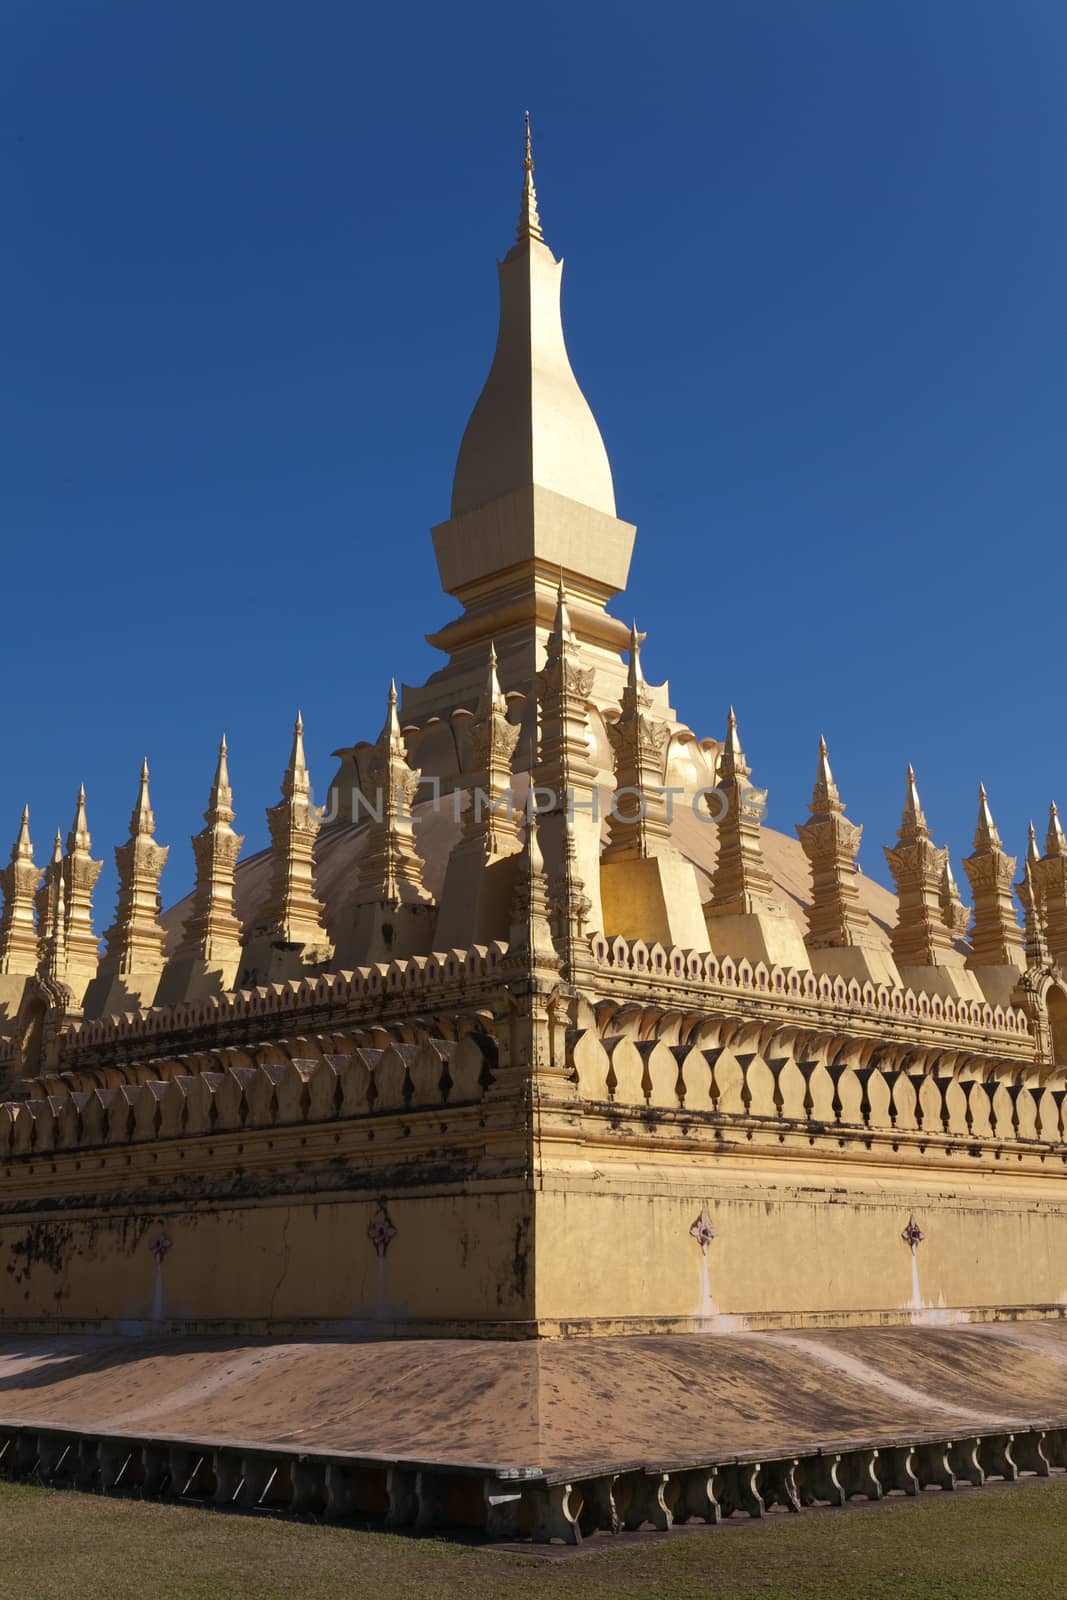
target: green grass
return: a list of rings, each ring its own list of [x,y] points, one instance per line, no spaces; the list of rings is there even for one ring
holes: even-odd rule
[[[365,1532],[10,1484],[0,1484],[0,1596],[5,1600],[263,1600],[499,1600],[503,1597],[549,1597],[555,1600],[806,1600],[1050,1600],[1067,1592],[1067,1479],[1057,1478],[1012,1486],[938,1493],[839,1512],[817,1512],[692,1533],[678,1531],[553,1559],[531,1559],[432,1540]]]

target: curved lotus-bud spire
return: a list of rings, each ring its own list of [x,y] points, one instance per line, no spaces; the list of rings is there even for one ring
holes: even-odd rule
[[[149,767],[147,757],[145,757],[142,764],[138,797],[131,817],[130,832],[132,837],[153,835],[155,831],[155,821],[150,802],[149,791]]]
[[[1021,967],[1023,963],[1022,941],[1012,898],[1012,879],[1017,861],[1004,852],[1000,835],[993,818],[984,784],[980,784],[978,816],[974,838],[974,853],[963,861],[974,897],[974,919],[970,934],[972,953],[968,964],[975,967],[996,965]]]
[[[518,861],[509,935],[508,963],[548,971],[559,970],[560,959],[552,936],[544,861],[539,839],[538,817],[535,809],[528,807],[524,840]]]
[[[451,717],[463,772],[467,774],[471,791],[463,815],[464,849],[473,849],[476,840],[479,852],[486,860],[504,854],[513,854],[519,846],[510,793],[512,759],[521,728],[508,719],[508,701],[500,686],[495,645],[491,642],[483,689],[474,712],[459,708]]]
[[[947,850],[934,845],[921,805],[913,766],[907,766],[905,803],[896,847],[882,847],[896,885],[898,898],[898,919],[890,934],[893,953],[899,966],[927,967],[945,965],[945,958],[954,956],[954,937],[946,921],[946,904],[951,904],[951,894],[946,885]],[[949,915],[959,916],[953,909]]]
[[[20,828],[11,853],[10,863],[0,874],[0,888],[3,894],[3,908],[0,914],[0,974],[30,976],[36,971],[39,944],[35,916],[35,896],[43,874],[35,865],[29,829],[29,805],[23,808]]]
[[[637,628],[636,619],[631,624],[629,648],[629,657],[627,679],[627,688],[632,692],[637,692],[644,688],[645,680],[640,658],[641,644],[642,637]]]
[[[817,774],[809,809],[814,817],[827,813],[836,813],[845,810],[829,763],[827,743],[824,736],[820,736]]]
[[[12,853],[12,861],[21,860],[33,861],[33,849],[29,831],[29,807],[27,803],[22,811],[20,829]]]
[[[906,794],[901,826],[897,836],[902,842],[907,843],[930,838],[930,836],[924,813],[921,806],[914,768],[909,762],[906,772]]]
[[[266,903],[253,932],[268,934],[275,941],[301,949],[302,957],[308,964],[316,964],[332,955],[332,946],[323,926],[324,910],[314,891],[314,846],[324,813],[311,800],[311,782],[304,751],[302,715],[298,710],[289,759],[281,784],[281,800],[266,812],[271,838],[271,879]]]
[[[858,890],[856,860],[862,837],[862,827],[844,816],[845,809],[829,763],[826,739],[820,736],[817,772],[808,820],[795,829],[812,869],[812,889],[806,943],[809,949],[833,948],[868,945],[873,942],[869,919],[862,909]]]
[[[615,518],[615,499],[610,466],[599,429],[571,368],[562,330],[560,299],[562,267],[543,240],[533,181],[533,158],[527,121],[523,166],[523,195],[516,242],[500,266],[500,319],[497,346],[487,381],[468,423],[457,460],[452,499],[453,519],[507,495],[538,486]]]
[[[979,803],[978,816],[974,838],[974,847],[977,852],[1001,848],[1002,842],[991,812],[984,783],[979,783]]]
[[[92,924],[92,894],[103,863],[91,858],[92,843],[87,821],[85,783],[79,789],[74,819],[66,841],[66,854],[64,862],[65,936],[67,980],[75,987],[92,979],[96,974],[99,958],[98,940]]]
[[[946,849],[941,881],[940,898],[943,919],[946,927],[954,938],[962,937],[966,931],[970,917],[970,911],[962,902]]]
[[[235,816],[228,766],[228,747],[225,732],[220,741],[216,766],[204,819],[206,827],[191,840],[196,864],[196,880],[189,911],[175,955],[175,962],[199,961],[231,979],[240,956],[241,927],[234,910],[235,869],[243,839],[232,827]]]
[[[406,746],[404,742],[398,711],[398,697],[395,678],[391,678],[387,704],[387,717],[378,741],[380,745],[387,745],[393,751],[400,749],[406,754]]]
[[[774,904],[773,883],[764,859],[761,836],[761,821],[766,808],[766,790],[759,790],[750,781],[751,770],[742,747],[734,707],[729,707],[726,735],[720,761],[719,783],[709,802],[726,803],[725,813],[718,820],[718,854],[711,882],[711,897],[704,908],[708,916],[720,916],[734,914],[751,915]]]
[[[154,841],[155,823],[149,796],[149,769],[146,757],[142,766],[137,800],[131,818],[129,840],[115,850],[119,884],[115,922],[105,935],[107,946],[99,971],[111,975],[152,974],[162,971],[165,934],[159,920],[161,908],[159,882],[170,849]]]
[[[222,819],[231,823],[234,819],[232,790],[228,768],[228,751],[227,738],[224,731],[220,741],[215,772],[210,793],[208,810],[203,817],[208,824]]]
[[[410,766],[398,713],[396,683],[391,679],[385,723],[367,763],[371,805],[370,820],[363,853],[359,861],[353,903],[428,903],[431,898],[422,881],[423,863],[415,847],[412,808],[422,772]]]
[[[740,739],[738,725],[734,708],[731,704],[728,711],[727,729],[721,757],[720,776],[725,779],[746,778],[750,775],[751,769],[746,760]]]
[[[1067,965],[1067,842],[1056,803],[1050,805],[1044,856],[1032,864],[1034,881],[1044,920],[1045,930],[1051,958],[1061,966]]]
[[[1049,964],[1050,954],[1045,932],[1043,911],[1032,865],[1029,857],[1025,860],[1023,879],[1017,887],[1024,908],[1025,956],[1027,966],[1031,968],[1043,968]]]
[[[651,714],[653,696],[646,685],[640,663],[640,636],[635,621],[631,628],[627,681],[621,697],[621,714],[605,724],[614,757],[615,793],[609,819],[609,842],[602,856],[603,862],[671,855],[669,815],[663,790],[669,734],[669,724]]]
[[[84,782],[80,784],[76,804],[76,810],[71,829],[67,838],[67,851],[72,853],[79,848],[87,853],[91,850],[91,837],[88,829],[86,803],[86,791]]]
[[[293,739],[289,762],[283,776],[281,791],[283,798],[290,799],[297,795],[302,796],[308,795],[310,791],[310,782],[303,741],[304,729],[302,712],[298,710],[293,732]]]

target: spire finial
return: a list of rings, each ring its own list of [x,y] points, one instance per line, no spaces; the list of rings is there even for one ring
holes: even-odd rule
[[[984,783],[979,783],[979,803],[978,816],[974,841],[975,851],[985,851],[1001,848],[1002,842],[989,806],[987,793]]]
[[[1046,856],[1050,857],[1067,855],[1067,842],[1059,816],[1056,801],[1050,804],[1048,827],[1046,841]]]
[[[137,799],[131,818],[130,830],[131,836],[151,836],[155,830],[155,821],[151,808],[149,793],[149,768],[146,756],[142,765]]]
[[[820,736],[819,744],[817,774],[812,799],[809,808],[813,816],[829,813],[841,813],[844,809],[828,758],[828,746],[824,736]]]
[[[630,632],[629,651],[630,655],[627,682],[629,688],[636,689],[642,687],[645,681],[640,659],[641,637],[637,628],[636,620],[633,620]]]
[[[32,862],[33,849],[29,831],[29,805],[25,804],[22,812],[20,830],[12,854],[12,861],[20,859]]]
[[[529,239],[544,243],[537,206],[537,198],[533,178],[534,165],[529,111],[525,115],[524,177],[523,190],[516,237],[518,242]]]
[[[209,797],[208,808],[204,815],[204,820],[210,826],[221,823],[227,825],[235,819],[232,807],[232,792],[228,769],[228,747],[225,733],[223,733],[218,749],[217,762]]]
[[[79,848],[84,849],[87,854],[91,848],[91,843],[87,821],[85,785],[83,781],[79,787],[74,818],[67,842],[67,849],[72,852]]]
[[[721,774],[723,778],[747,778],[751,770],[746,761],[740,739],[736,715],[732,705],[728,709],[727,731],[721,759]]]
[[[905,843],[929,838],[929,832],[920,800],[913,766],[909,761],[906,772],[906,795],[901,828],[898,832],[898,838]]]
[[[574,634],[567,603],[565,585],[561,568],[559,584],[557,590],[557,602],[555,618],[551,636],[558,644],[574,641]]]
[[[1044,924],[1043,908],[1033,874],[1031,862],[1029,856],[1024,865],[1024,877],[1020,895],[1024,908],[1025,953],[1027,965],[1032,968],[1043,968],[1049,964],[1050,954]]]
[[[298,710],[294,728],[290,759],[284,775],[281,790],[283,797],[289,798],[296,794],[309,795],[309,779],[303,739],[304,731],[302,712]]]

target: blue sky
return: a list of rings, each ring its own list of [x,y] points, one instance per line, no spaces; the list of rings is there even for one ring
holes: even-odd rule
[[[361,6],[264,0],[8,0],[0,28],[3,381],[0,450],[6,751],[0,782],[3,851],[28,799],[39,860],[85,779],[96,850],[109,864],[96,905],[100,929],[113,909],[112,850],[125,836],[142,754],[149,753],[168,901],[185,890],[220,729],[229,733],[240,828],[258,848],[301,704],[313,775],[324,792],[335,746],[377,734],[389,675],[419,683],[441,659],[422,639],[456,609],[439,589],[427,530],[447,515],[454,453],[492,355],[496,259],[509,247],[518,200],[521,111],[532,109],[545,237],[566,258],[565,321],[574,366],[598,417],[615,471],[619,514],[639,525],[631,587],[615,608],[649,633],[643,661],[699,735],[721,735],[730,701],[775,827],[804,818],[823,732],[851,815],[865,825],[862,865],[881,879],[912,759],[935,838],[967,850],[982,777],[1009,846],[1021,851],[1027,817],[1067,794],[1061,661],[1065,482],[1067,10],[1058,0],[709,0],[701,5]]]

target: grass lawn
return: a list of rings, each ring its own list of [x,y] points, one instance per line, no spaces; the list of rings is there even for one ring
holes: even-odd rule
[[[431,1540],[372,1533],[4,1483],[0,1484],[0,1596],[5,1600],[261,1600],[451,1600],[496,1600],[500,1597],[551,1597],[556,1600],[701,1600],[755,1596],[766,1600],[1037,1600],[1052,1600],[1067,1592],[1067,1477],[939,1494],[834,1512],[814,1512],[703,1531],[644,1536],[611,1548],[599,1542],[574,1556],[534,1559]]]

